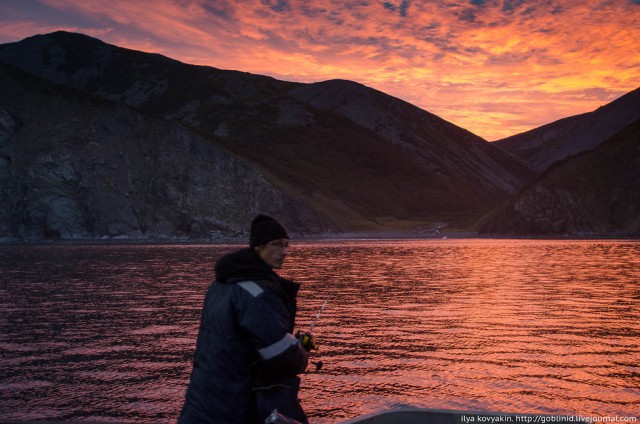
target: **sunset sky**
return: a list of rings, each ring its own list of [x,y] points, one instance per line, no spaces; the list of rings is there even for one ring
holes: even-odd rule
[[[336,78],[353,80],[403,99],[491,141],[528,130],[561,118],[593,110],[640,86],[640,0],[451,0],[435,1],[399,0],[388,1],[370,0],[329,1],[295,0],[0,0],[0,43],[15,42],[31,35],[63,30],[84,33],[118,46],[162,54],[184,62],[267,75],[288,81],[313,82]]]

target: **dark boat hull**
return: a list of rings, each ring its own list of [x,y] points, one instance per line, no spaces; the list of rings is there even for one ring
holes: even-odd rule
[[[341,422],[339,424],[512,424],[542,424],[570,422],[560,416],[505,413],[479,412],[465,411],[441,410],[414,408],[397,408],[365,415]]]

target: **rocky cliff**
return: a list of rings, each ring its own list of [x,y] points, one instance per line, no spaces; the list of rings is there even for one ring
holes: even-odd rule
[[[152,118],[128,106],[105,100],[35,78],[7,65],[0,64],[0,209],[0,240],[83,239],[92,238],[181,239],[185,238],[211,240],[246,230],[247,224],[256,213],[267,212],[279,216],[292,231],[326,231],[336,229],[330,220],[291,197],[266,179],[264,175],[229,152],[181,125]]]
[[[598,236],[640,236],[640,118],[596,148],[576,157],[567,159],[554,165],[536,181],[501,208],[483,224],[481,232],[487,234]]]
[[[148,155],[122,164],[121,174],[143,172],[129,167],[149,166],[156,169],[155,181],[163,187],[175,178],[158,163],[162,155],[153,152],[157,136],[166,135],[166,150],[178,145],[170,140],[171,131],[184,131],[216,151],[223,151],[236,160],[229,167],[242,163],[263,177],[263,183],[276,193],[274,201],[266,210],[288,212],[291,219],[309,231],[330,227],[348,231],[367,229],[402,228],[439,222],[463,223],[489,211],[515,193],[533,176],[533,172],[520,160],[472,134],[416,107],[359,84],[347,81],[331,81],[315,84],[291,83],[257,75],[184,64],[162,56],[123,49],[80,34],[56,32],[0,46],[0,60],[47,80],[111,102],[137,110],[138,119],[166,129],[151,136],[132,124],[128,136],[122,135],[121,143],[138,144]],[[230,189],[227,202],[237,211],[243,210],[249,200],[262,192],[248,185]],[[111,137],[97,126],[95,137],[101,137],[104,150]],[[228,218],[220,218],[216,225],[236,224]],[[230,180],[221,185],[229,190],[234,184]],[[8,110],[13,105],[9,99],[3,106]],[[139,182],[150,184],[146,174]],[[197,178],[199,171],[197,167],[190,178]],[[75,111],[69,111],[68,119],[74,117]]]

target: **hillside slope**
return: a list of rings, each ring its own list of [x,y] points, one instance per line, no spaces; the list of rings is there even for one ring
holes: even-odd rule
[[[530,131],[501,140],[495,142],[496,145],[513,154],[518,156],[535,169],[542,171],[546,169],[555,162],[594,148],[608,139],[636,120],[640,118],[640,87],[614,101],[591,112],[563,119],[543,126]]]
[[[640,236],[640,230],[640,151],[640,118],[595,149],[557,164],[544,173],[538,180],[501,208],[482,227],[481,232],[487,234],[599,236]]]
[[[276,214],[293,231],[329,231],[337,229],[329,219],[311,210],[269,182],[263,175],[228,152],[180,125],[151,118],[127,106],[107,101],[37,79],[5,64],[0,64],[0,152],[0,240],[84,239],[116,237],[154,239],[188,238],[209,240],[246,230],[247,223],[260,211]]]

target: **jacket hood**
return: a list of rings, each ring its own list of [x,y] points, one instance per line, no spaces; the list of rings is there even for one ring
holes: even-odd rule
[[[263,261],[257,253],[252,248],[245,248],[222,257],[215,265],[215,276],[217,281],[221,283],[232,283],[238,281],[249,279],[265,280],[277,280],[277,275],[267,263]]]

